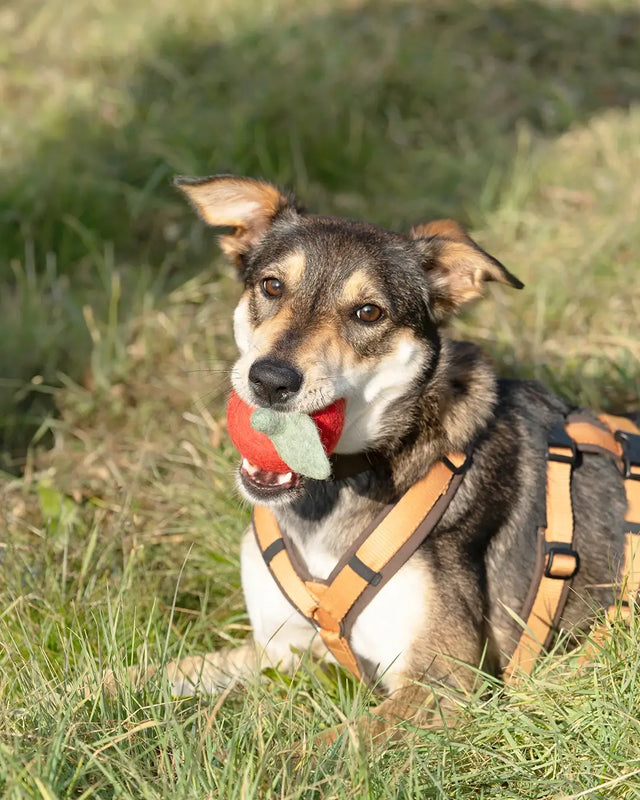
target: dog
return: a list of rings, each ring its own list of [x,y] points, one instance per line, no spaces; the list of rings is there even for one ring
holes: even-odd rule
[[[219,176],[201,179],[179,178],[175,181],[208,225],[231,229],[219,239],[244,287],[232,321],[239,355],[232,372],[233,389],[247,404],[309,414],[339,399],[346,400],[344,428],[335,452],[338,458],[366,454],[366,467],[352,474],[321,481],[262,472],[245,461],[238,470],[238,489],[253,504],[268,508],[308,574],[325,581],[343,554],[384,509],[418,482],[440,458],[451,452],[472,453],[463,481],[431,533],[362,610],[352,628],[350,642],[364,678],[387,696],[369,717],[368,732],[376,736],[407,717],[422,725],[438,724],[457,704],[456,696],[472,689],[479,670],[501,677],[522,634],[524,609],[539,555],[539,529],[545,524],[548,433],[563,426],[571,408],[535,381],[498,379],[490,361],[476,345],[449,338],[446,323],[462,306],[480,296],[489,280],[520,290],[523,284],[449,219],[416,226],[407,236],[361,222],[308,214],[289,196],[270,184],[247,178]],[[216,693],[269,667],[293,671],[304,653],[335,661],[316,629],[292,607],[270,571],[250,526],[241,542],[242,583],[254,639],[240,647],[175,662],[166,669],[175,694]],[[611,459],[585,452],[571,479],[575,539],[581,561],[556,627],[575,633],[589,629],[595,610],[612,605],[623,559],[626,498],[619,470]]]

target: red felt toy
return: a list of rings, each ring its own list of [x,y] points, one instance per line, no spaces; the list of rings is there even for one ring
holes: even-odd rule
[[[227,418],[229,434],[234,445],[242,457],[258,468],[271,472],[285,473],[291,470],[279,456],[273,444],[267,435],[254,429],[251,425],[251,416],[257,408],[246,403],[232,390],[227,407]],[[330,455],[337,444],[343,429],[345,413],[345,399],[339,399],[330,405],[313,413],[311,416],[317,426],[321,442],[327,455]]]

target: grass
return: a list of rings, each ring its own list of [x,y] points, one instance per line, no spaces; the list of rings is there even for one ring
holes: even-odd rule
[[[505,375],[538,377],[574,402],[618,411],[638,407],[640,288],[637,277],[640,146],[640,16],[632,0],[450,2],[238,0],[160,0],[153,4],[11,0],[0,11],[0,95],[10,112],[1,121],[0,273],[0,553],[0,794],[9,798],[118,797],[473,797],[636,798],[640,793],[637,627],[616,633],[590,670],[578,671],[571,657],[552,657],[519,689],[472,698],[459,728],[443,733],[418,733],[412,748],[397,747],[372,760],[349,740],[294,771],[286,757],[293,744],[364,709],[371,699],[346,678],[308,665],[291,681],[281,676],[221,700],[173,702],[160,685],[139,696],[125,690],[113,701],[84,693],[84,685],[103,668],[203,651],[238,642],[249,633],[239,585],[238,540],[249,513],[232,490],[234,455],[224,433],[223,406],[232,351],[229,320],[237,288],[216,253],[215,241],[169,187],[170,174],[234,171],[293,185],[311,209],[402,227],[437,216],[456,216],[528,286],[521,294],[499,289],[456,324],[455,333],[484,343]]]

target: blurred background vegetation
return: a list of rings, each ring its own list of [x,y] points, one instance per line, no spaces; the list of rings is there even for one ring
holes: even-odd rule
[[[584,389],[593,369],[561,366],[556,386],[577,399],[625,405],[638,388],[623,340],[635,340],[626,322],[638,311],[637,256],[640,235],[632,208],[638,208],[638,116],[632,104],[640,98],[640,14],[633,0],[575,2],[450,0],[422,3],[399,0],[268,0],[161,0],[155,3],[19,0],[0,8],[0,163],[0,440],[5,466],[20,469],[26,446],[51,408],[51,391],[64,376],[87,381],[92,325],[122,323],[210,264],[219,269],[214,241],[169,185],[173,173],[206,174],[225,171],[262,177],[295,189],[308,207],[326,213],[362,217],[390,227],[402,227],[434,217],[451,216],[464,221],[528,286],[523,298],[505,297],[498,321],[493,306],[463,332],[488,340],[507,371],[536,375],[551,355],[542,345],[548,340],[569,359],[583,356],[561,342],[563,335],[617,362],[615,369],[599,364],[596,375],[607,382],[600,396]]]

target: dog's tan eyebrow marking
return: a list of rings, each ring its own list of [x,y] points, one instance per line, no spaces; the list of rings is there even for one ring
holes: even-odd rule
[[[302,280],[306,267],[306,253],[300,249],[289,254],[282,259],[276,262],[272,265],[275,269],[283,272],[283,277],[287,283],[294,286],[299,284]]]
[[[352,304],[367,299],[369,295],[374,295],[374,288],[369,273],[364,269],[357,269],[346,280],[342,288],[342,299],[345,304]]]

